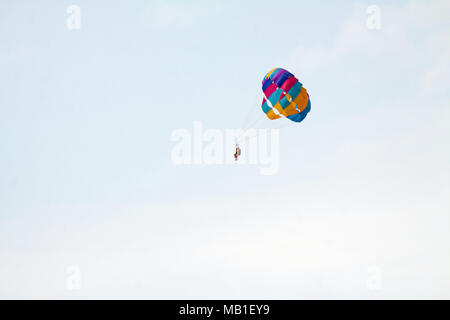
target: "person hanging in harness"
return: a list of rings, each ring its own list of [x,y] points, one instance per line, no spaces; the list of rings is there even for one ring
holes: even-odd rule
[[[234,155],[235,161],[237,161],[239,156],[240,156],[241,152],[241,150],[238,144],[236,144],[236,150]]]

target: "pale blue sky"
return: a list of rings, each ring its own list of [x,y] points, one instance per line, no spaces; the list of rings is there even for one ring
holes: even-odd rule
[[[0,6],[0,250],[0,298],[66,298],[375,298],[450,297],[450,202],[449,138],[450,12],[447,1],[308,1],[38,1],[1,1]],[[312,98],[312,112],[301,125],[280,130],[280,171],[274,176],[260,176],[257,166],[174,166],[171,160],[171,133],[178,128],[191,129],[195,119],[212,128],[238,128],[250,108],[259,109],[261,79],[270,69],[280,66],[292,71],[304,84]],[[67,266],[78,265],[84,277],[81,291],[66,290]],[[81,7],[81,30],[68,31],[66,7],[73,3]],[[381,8],[381,30],[368,30],[366,8],[373,3]],[[367,289],[373,266],[381,271],[382,286],[376,290]]]

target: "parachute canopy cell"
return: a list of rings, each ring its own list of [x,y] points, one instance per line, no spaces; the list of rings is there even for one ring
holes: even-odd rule
[[[311,108],[311,103],[307,91],[294,75],[282,68],[276,68],[267,73],[262,82],[262,88],[264,95],[262,103],[262,109],[269,119],[274,120],[283,117],[295,122],[301,122],[307,115]]]

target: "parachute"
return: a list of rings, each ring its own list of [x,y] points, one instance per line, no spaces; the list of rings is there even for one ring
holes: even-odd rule
[[[282,68],[276,68],[267,73],[262,82],[262,89],[264,96],[262,103],[262,110],[270,120],[279,119],[283,117],[295,122],[302,122],[311,109],[311,103],[307,91],[294,75]]]
[[[262,82],[262,89],[264,97],[261,106],[263,111],[267,117],[263,117],[258,109],[253,107],[249,110],[255,113],[256,119],[250,122],[253,117],[248,117],[247,121],[244,119],[242,126],[242,131],[236,135],[236,144],[258,137],[262,131],[256,134],[250,131],[262,123],[268,122],[262,125],[274,129],[279,129],[288,126],[294,125],[303,121],[311,109],[311,103],[309,95],[307,91],[294,75],[282,68],[275,68],[265,75]],[[285,118],[291,121],[267,121],[267,119],[273,120]]]

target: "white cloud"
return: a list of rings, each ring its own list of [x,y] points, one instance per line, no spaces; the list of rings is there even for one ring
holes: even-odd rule
[[[161,298],[175,299],[200,298],[228,299],[321,298],[367,298],[374,294],[367,286],[367,268],[379,265],[383,273],[383,286],[376,296],[386,298],[447,298],[449,257],[441,252],[448,252],[447,216],[442,213],[438,227],[418,210],[399,210],[373,207],[367,212],[363,206],[368,199],[353,198],[357,211],[336,213],[336,202],[320,202],[320,198],[303,201],[300,207],[281,201],[277,204],[257,196],[245,205],[244,197],[238,200],[240,211],[224,197],[196,203],[183,203],[179,205],[128,207],[117,209],[101,207],[85,208],[60,208],[53,211],[50,216],[37,214],[35,223],[23,226],[19,218],[5,226],[9,231],[21,226],[26,233],[18,239],[17,234],[11,231],[2,233],[2,239],[21,250],[3,250],[0,255],[4,263],[0,267],[0,271],[7,276],[0,280],[0,296],[20,298]],[[79,266],[82,274],[82,290],[76,292],[65,290],[66,267],[74,264]],[[408,289],[414,280],[414,290]],[[427,272],[431,266],[434,272]]]
[[[402,65],[410,68],[425,68],[417,72],[423,74],[418,83],[422,85],[425,90],[438,89],[442,90],[448,88],[450,76],[449,58],[450,46],[450,31],[448,21],[450,21],[450,2],[438,0],[425,2],[411,2],[402,7],[390,6],[381,6],[381,30],[371,30],[367,28],[366,23],[367,16],[366,7],[357,6],[349,19],[342,24],[334,41],[327,46],[319,44],[311,46],[299,45],[293,51],[290,57],[290,61],[294,71],[298,71],[303,74],[316,72],[322,69],[340,63],[348,54],[359,53],[366,57],[381,59],[389,59],[389,63],[396,66]],[[433,35],[431,39],[427,40],[423,32]],[[420,66],[417,62],[423,62],[425,66]],[[436,33],[437,28],[442,31]]]
[[[405,22],[411,25],[420,26],[424,26],[448,24],[450,16],[450,2],[445,0],[434,0],[430,1],[410,1],[406,7],[402,9],[406,18]]]

